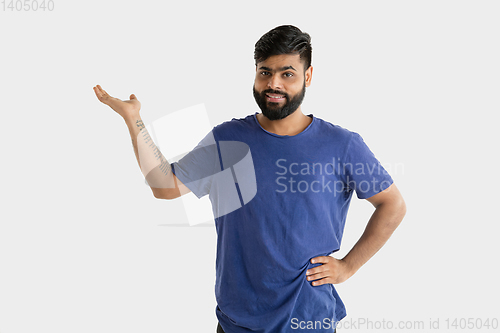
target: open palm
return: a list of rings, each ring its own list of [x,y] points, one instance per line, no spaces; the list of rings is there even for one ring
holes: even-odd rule
[[[123,101],[117,98],[110,96],[100,85],[96,85],[93,89],[98,99],[103,103],[109,106],[121,116],[125,119],[136,116],[138,115],[141,107],[141,104],[134,94],[130,94],[130,100],[125,100]]]

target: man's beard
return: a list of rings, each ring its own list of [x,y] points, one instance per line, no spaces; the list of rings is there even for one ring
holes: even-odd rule
[[[254,97],[264,116],[265,116],[270,120],[277,120],[285,118],[296,111],[301,104],[304,98],[305,94],[305,81],[302,90],[296,95],[291,99],[288,94],[277,90],[268,89],[263,91],[259,94],[255,89],[255,84],[253,90]],[[266,93],[277,94],[284,95],[286,101],[284,105],[280,108],[277,103],[273,102],[268,102],[266,99]]]

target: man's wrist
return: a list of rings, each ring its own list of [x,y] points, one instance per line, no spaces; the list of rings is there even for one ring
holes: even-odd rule
[[[135,128],[137,127],[141,129],[142,128],[144,127],[142,120],[139,114],[136,115],[126,116],[122,117],[127,125],[127,126]]]
[[[342,259],[341,260],[345,263],[346,271],[349,277],[350,277],[356,273],[359,268],[351,262],[347,256]]]

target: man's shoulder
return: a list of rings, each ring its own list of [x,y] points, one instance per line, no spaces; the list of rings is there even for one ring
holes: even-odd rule
[[[319,131],[323,134],[325,134],[335,136],[346,140],[350,140],[352,136],[356,133],[348,129],[337,124],[335,124],[331,122],[318,117],[315,117],[316,120],[318,124]]]
[[[234,131],[238,131],[243,129],[252,127],[254,120],[254,114],[249,115],[238,118],[233,118],[230,120],[225,121],[219,124],[214,127],[214,131],[221,134]]]

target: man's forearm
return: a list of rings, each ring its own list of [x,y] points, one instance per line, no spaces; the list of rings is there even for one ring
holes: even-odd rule
[[[390,237],[402,220],[405,214],[405,209],[404,202],[400,203],[394,204],[380,204],[372,215],[363,234],[351,250],[342,260],[347,263],[350,270],[350,275],[353,275],[361,267],[376,253],[380,250]]]
[[[140,168],[150,186],[156,188],[174,188],[175,186],[170,164],[155,144],[149,134],[139,115],[124,119],[127,125],[132,142],[135,155]]]
[[[154,193],[155,189],[169,189],[176,188],[170,164],[161,153],[154,143],[143,123],[139,113],[141,104],[134,94],[130,94],[130,99],[124,101],[109,95],[100,85],[96,85],[93,89],[99,101],[109,106],[125,120],[131,137],[135,155],[140,168],[148,183],[151,187]]]

